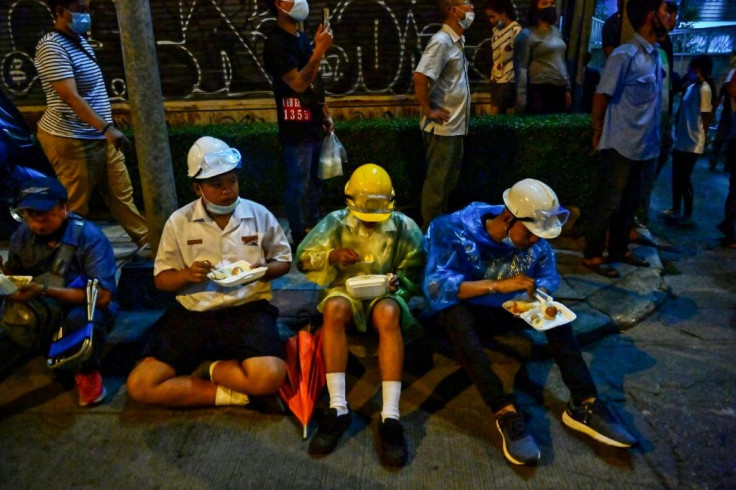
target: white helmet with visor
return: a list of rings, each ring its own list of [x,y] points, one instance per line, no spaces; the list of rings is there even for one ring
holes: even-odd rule
[[[188,176],[193,179],[200,180],[205,180],[241,167],[241,154],[237,149],[232,148],[223,141],[219,139],[207,136],[198,139],[192,146],[189,151],[187,160],[188,166]]]
[[[539,237],[547,239],[554,238],[560,234],[562,227],[567,221],[569,217],[569,211],[561,206],[555,193],[547,184],[535,179],[525,179],[518,182],[504,192],[503,197],[505,205],[517,221],[521,221],[531,233]]]

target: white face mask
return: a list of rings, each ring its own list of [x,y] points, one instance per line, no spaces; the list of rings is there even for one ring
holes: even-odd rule
[[[203,197],[202,198],[205,204],[206,209],[211,213],[218,215],[226,215],[232,213],[235,209],[239,203],[240,198],[238,197],[232,204],[224,206],[211,203]]]
[[[466,30],[470,27],[474,20],[474,16],[475,16],[474,12],[466,12],[465,14],[465,18],[461,20],[459,18],[458,21],[459,25],[464,29],[462,30]]]
[[[306,0],[295,0],[292,2],[285,0],[288,3],[294,3],[294,4],[290,12],[283,11],[286,13],[293,19],[298,22],[303,22],[308,17],[309,11],[309,6]]]

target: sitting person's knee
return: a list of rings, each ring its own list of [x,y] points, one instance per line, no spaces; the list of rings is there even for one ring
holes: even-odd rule
[[[399,329],[401,316],[401,307],[393,300],[389,299],[380,300],[373,308],[373,323],[375,327],[379,332],[386,331],[391,331]]]
[[[346,322],[352,317],[352,308],[349,301],[347,299],[340,297],[334,297],[327,300],[323,309],[323,317],[326,322],[334,321],[336,320]]]

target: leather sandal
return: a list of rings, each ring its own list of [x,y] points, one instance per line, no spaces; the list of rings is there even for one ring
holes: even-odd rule
[[[628,264],[637,267],[650,267],[649,262],[639,257],[632,252],[629,252],[623,256],[615,257],[609,257],[608,262],[620,262]]]
[[[581,263],[587,268],[593,272],[604,277],[611,278],[611,279],[616,278],[620,276],[619,272],[609,264],[605,262],[600,263],[596,264],[587,263],[584,261]]]

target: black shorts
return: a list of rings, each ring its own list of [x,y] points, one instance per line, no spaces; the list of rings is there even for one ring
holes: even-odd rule
[[[279,310],[264,299],[243,305],[202,312],[187,310],[178,303],[167,310],[154,326],[142,357],[152,357],[173,367],[178,375],[191,374],[202,361],[211,360],[235,359],[241,361],[254,357],[271,356],[284,358],[283,344],[279,338],[276,322]]]
[[[516,102],[516,93],[515,82],[504,83],[490,82],[490,88],[491,104],[500,108],[501,112],[506,112],[511,109],[514,109]]]

